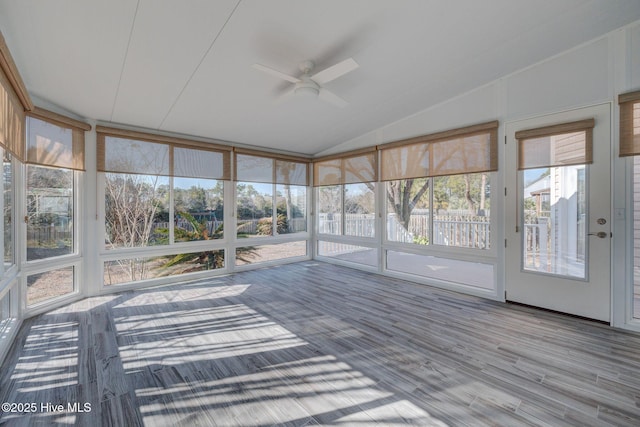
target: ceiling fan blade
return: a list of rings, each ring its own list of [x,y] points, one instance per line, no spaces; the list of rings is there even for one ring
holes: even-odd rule
[[[285,102],[291,98],[295,95],[295,87],[292,87],[292,88],[288,90],[283,94],[277,98],[274,102],[275,105],[279,105]]]
[[[274,69],[261,64],[256,63],[251,66],[256,69],[264,72],[271,75],[293,83],[296,83],[300,81],[298,78],[291,76]]]
[[[358,63],[352,58],[347,58],[349,59],[344,60],[311,76],[312,80],[321,85],[331,81],[349,72],[354,70],[359,67]]]
[[[319,98],[340,108],[345,108],[348,104],[348,102],[342,98],[324,88],[321,88],[318,95]]]

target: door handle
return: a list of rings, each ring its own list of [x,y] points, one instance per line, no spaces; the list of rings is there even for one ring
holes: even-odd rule
[[[607,233],[603,231],[599,231],[601,232],[593,233],[588,233],[589,236],[597,236],[599,238],[605,238],[607,237]]]

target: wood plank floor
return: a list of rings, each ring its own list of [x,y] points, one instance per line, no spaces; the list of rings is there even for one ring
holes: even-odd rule
[[[3,413],[0,425],[50,425],[55,423],[85,425],[209,426],[418,425],[517,426],[521,425],[576,426],[640,425],[640,335],[616,330],[605,325],[519,306],[493,302],[318,262],[304,262],[176,285],[87,299],[25,321],[0,373],[0,402],[38,403],[34,414]],[[90,403],[90,411],[45,412],[39,405],[46,404]]]

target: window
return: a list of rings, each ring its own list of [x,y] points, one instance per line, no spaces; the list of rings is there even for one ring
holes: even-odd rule
[[[418,245],[436,245],[486,249],[490,248],[490,190],[491,172],[497,170],[497,122],[487,123],[386,144],[378,147],[381,152],[381,178],[385,182],[387,240],[391,242],[408,243]]]
[[[274,261],[288,258],[305,257],[307,254],[307,241],[295,241],[271,245],[263,245],[244,247],[238,247],[236,250],[236,266]]]
[[[84,132],[92,127],[86,124],[37,108],[28,114],[26,133],[27,150],[26,157],[26,259],[31,265],[26,266],[27,307],[77,292],[75,266],[43,270],[39,262],[56,257],[66,257],[72,259],[80,255],[77,245],[78,216],[76,210],[78,192],[76,188],[80,175],[84,170]],[[37,273],[30,273],[37,268]]]
[[[0,297],[0,337],[6,328],[10,323],[13,317],[12,314],[12,309],[11,305],[12,293],[13,290],[8,290],[4,295]]]
[[[174,225],[174,242],[180,242],[219,239],[224,238],[224,205],[223,201],[224,195],[224,181],[196,178],[173,178],[173,184],[175,215]]]
[[[485,249],[490,248],[491,241],[490,234],[490,184],[492,173],[473,173],[438,177],[433,178],[433,204],[434,208],[433,225],[433,243],[439,245]]]
[[[433,280],[454,283],[460,283],[480,289],[489,290],[493,289],[495,281],[494,267],[491,263],[474,262],[435,256],[410,253],[388,250],[386,253],[386,259],[387,269],[393,272],[427,278]]]
[[[224,249],[208,250],[197,252],[172,254],[159,256],[127,258],[105,261],[103,265],[103,282],[105,286],[115,285],[162,277],[166,277],[217,269],[225,267]]]
[[[33,261],[76,253],[75,240],[76,172],[84,170],[84,130],[90,129],[88,125],[41,110],[29,114],[27,125],[26,207],[27,221],[27,261]]]
[[[105,244],[107,249],[112,249],[161,245],[169,243],[169,178],[164,176],[115,173],[104,173],[105,200]]]
[[[15,264],[15,245],[13,219],[14,217],[14,190],[13,167],[13,162],[12,155],[6,150],[0,149],[3,156],[3,174],[2,178],[3,194],[2,204],[3,210],[3,238],[4,266],[5,270]]]
[[[307,231],[307,186],[283,184],[276,184],[276,206],[278,217],[283,216],[286,221],[288,233],[299,233]]]
[[[343,154],[339,157],[319,159],[314,165],[314,183],[318,188],[317,192],[318,204],[318,234],[340,235],[369,238],[375,237],[375,182],[377,178],[377,152],[369,150]]]
[[[375,268],[378,264],[378,248],[373,248],[334,242],[318,241],[317,251],[318,255],[352,263],[360,264]]]
[[[220,239],[224,237],[224,179],[229,180],[229,169],[230,153],[213,145],[204,145],[189,146],[183,141],[99,127],[98,170],[105,172],[105,242],[107,249],[170,245],[176,243]]]
[[[108,128],[98,127],[98,170],[104,173],[105,248],[110,251],[103,263],[105,286],[221,268],[225,267],[224,250],[219,247],[210,248],[210,242],[224,238],[224,183],[230,179],[230,148],[211,144]],[[121,249],[148,248],[155,251],[153,256],[116,255]]]
[[[392,242],[411,243],[421,245],[439,245],[486,249],[490,248],[490,173],[477,173],[428,178],[418,178],[386,182],[387,208],[387,239]]]
[[[344,207],[345,227],[344,229],[345,235],[361,237],[375,237],[375,187],[373,183],[357,183],[353,184],[344,184]]]
[[[273,185],[269,184],[245,182],[237,182],[236,187],[237,213],[237,237],[274,236],[274,231],[272,227],[273,215]],[[287,230],[284,222],[284,218],[279,217],[277,231],[283,233]]]
[[[27,305],[30,306],[52,299],[66,295],[74,292],[74,267],[63,268],[52,270],[27,276]]]
[[[338,185],[332,186],[323,186],[318,188],[318,234],[342,235],[342,206],[343,186]]]
[[[255,152],[239,150],[235,157],[236,170],[236,197],[237,229],[236,234],[238,238],[253,237],[264,237],[307,232],[307,211],[307,165],[302,159],[265,157],[265,154],[255,154]],[[272,226],[275,220],[276,226]]]
[[[387,228],[387,239],[392,242],[411,243],[426,245],[430,243],[430,223],[431,219],[430,210],[430,196],[431,180],[427,178],[414,178],[416,179],[394,180],[386,183]]]
[[[375,188],[374,183],[359,183],[334,186],[324,186],[318,188],[319,214],[318,223],[319,233],[360,237],[375,237]]]
[[[72,170],[31,165],[27,165],[26,171],[27,179],[26,209],[27,217],[27,261],[31,261],[72,254],[75,252],[74,243],[74,207],[75,203],[74,174]]]

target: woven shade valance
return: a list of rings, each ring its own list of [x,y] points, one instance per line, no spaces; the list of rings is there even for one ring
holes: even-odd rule
[[[620,115],[620,135],[619,156],[629,156],[640,155],[640,91],[619,95]]]
[[[592,130],[595,124],[593,119],[579,121],[515,132],[515,136],[518,141],[518,170],[538,168],[563,166],[593,163],[592,142]]]

